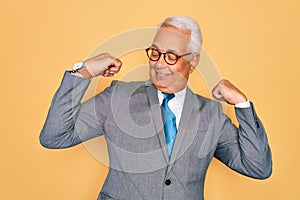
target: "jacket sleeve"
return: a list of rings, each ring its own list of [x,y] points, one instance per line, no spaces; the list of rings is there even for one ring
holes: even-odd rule
[[[250,108],[235,108],[236,114],[239,124],[238,128],[232,124],[230,119],[226,115],[222,114],[220,125],[220,136],[218,142],[217,148],[215,153],[215,157],[228,166],[234,170],[242,174],[253,178],[262,179],[266,179],[271,175],[272,171],[272,160],[271,151],[268,142],[267,136],[263,125],[256,113],[252,102]]]
[[[107,90],[101,95],[94,97],[82,104],[81,105],[81,100],[90,82],[90,80],[72,75],[70,72],[66,72],[60,86],[53,97],[46,121],[40,134],[40,143],[47,148],[63,148],[70,147],[97,136],[104,134],[103,125],[105,119],[106,107],[106,102],[105,98],[109,96],[109,92]],[[96,103],[97,101],[97,106],[101,112],[96,112]]]

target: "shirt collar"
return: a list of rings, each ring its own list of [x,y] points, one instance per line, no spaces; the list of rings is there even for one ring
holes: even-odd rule
[[[185,95],[186,93],[186,89],[187,87],[184,88],[184,89],[176,93],[174,93],[175,97],[169,101],[172,101],[173,99],[180,102],[184,102]],[[159,102],[161,104],[163,100],[163,95],[161,91],[157,90]]]

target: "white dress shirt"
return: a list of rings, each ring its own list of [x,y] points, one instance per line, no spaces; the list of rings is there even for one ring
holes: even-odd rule
[[[170,100],[169,99],[168,105],[171,110],[175,115],[176,119],[176,126],[178,131],[178,128],[181,117],[182,110],[184,102],[186,92],[186,88],[184,88],[184,89],[176,93],[174,93],[175,97]],[[164,98],[162,92],[158,90],[158,97],[160,105],[162,104]]]

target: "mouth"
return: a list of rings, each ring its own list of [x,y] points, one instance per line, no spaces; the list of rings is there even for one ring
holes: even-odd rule
[[[158,76],[167,76],[171,75],[171,73],[157,73]]]
[[[156,74],[157,78],[161,78],[162,79],[170,77],[172,74],[171,72],[160,72],[156,71]]]

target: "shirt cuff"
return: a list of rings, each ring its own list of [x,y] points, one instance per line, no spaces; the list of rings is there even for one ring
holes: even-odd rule
[[[250,101],[245,101],[247,102],[243,102],[235,104],[235,107],[238,108],[247,108],[251,106]]]

